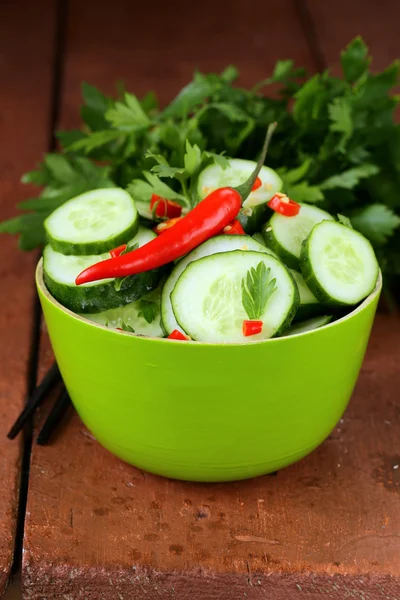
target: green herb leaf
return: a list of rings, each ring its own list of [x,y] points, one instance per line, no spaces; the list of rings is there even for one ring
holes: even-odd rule
[[[186,152],[184,156],[184,163],[185,167],[184,171],[186,176],[192,176],[197,173],[201,165],[202,159],[202,154],[200,148],[195,144],[192,146],[188,140],[186,140]]]
[[[296,202],[315,203],[320,202],[324,200],[324,196],[320,188],[320,187],[311,185],[306,181],[304,181],[299,183],[291,185],[284,185],[285,192],[290,198]]]
[[[232,65],[229,65],[229,66],[225,68],[223,72],[221,74],[221,80],[225,82],[226,83],[231,83],[235,80],[236,80],[239,74],[239,73],[236,67]]]
[[[85,103],[81,109],[81,116],[83,120],[89,127],[92,131],[96,131],[104,129],[108,127],[108,124],[105,118],[106,111],[110,108],[113,103],[111,99],[107,97],[96,88],[84,82],[82,85],[82,95]]]
[[[217,154],[212,152],[204,151],[203,152],[203,158],[206,159],[211,159],[219,166],[224,170],[229,167],[230,163],[228,159],[222,154]]]
[[[353,228],[353,226],[350,219],[346,216],[338,213],[337,216],[339,222],[344,225],[350,228]]]
[[[250,268],[245,278],[242,279],[242,304],[250,320],[257,320],[262,316],[265,310],[268,300],[276,289],[276,280],[275,278],[268,282],[270,274],[270,268],[266,268],[265,263],[261,261],[256,268]]]
[[[121,321],[120,326],[119,328],[126,332],[135,333],[135,330],[129,325],[123,321]]]
[[[400,217],[385,205],[381,204],[373,204],[364,208],[360,211],[356,213],[350,218],[353,226],[374,243],[380,245],[385,243],[388,237],[392,236],[394,232],[400,225]]]
[[[148,126],[150,122],[148,117],[142,108],[136,96],[125,92],[124,102],[116,102],[113,107],[108,109],[105,115],[106,120],[115,128],[124,131],[133,131],[139,128],[144,128]]]
[[[73,152],[82,150],[86,153],[90,153],[95,149],[105,145],[111,142],[124,139],[121,131],[117,130],[104,130],[94,132],[89,136],[87,136],[73,142],[67,149]]]
[[[148,324],[152,323],[155,319],[159,311],[158,307],[156,302],[151,301],[143,299],[139,302],[140,311],[139,309],[138,316],[143,317]]]
[[[207,78],[198,73],[195,77],[193,81],[183,88],[176,98],[170,103],[162,113],[164,117],[182,117],[193,110],[205,100],[213,92],[213,87]]]
[[[128,242],[125,249],[120,253],[120,256],[124,255],[137,249],[138,247],[139,249],[139,244],[134,242],[133,240],[132,240]]]
[[[339,152],[345,152],[347,143],[351,137],[353,132],[353,127],[350,102],[348,98],[335,98],[333,102],[328,107],[329,117],[332,123],[330,127],[331,131],[341,133],[341,137],[339,141],[338,148]]]
[[[341,54],[341,63],[344,76],[347,82],[352,83],[361,77],[368,69],[370,63],[370,59],[368,56],[368,49],[361,37],[356,37],[346,48]]]
[[[357,186],[361,179],[371,177],[379,172],[379,169],[376,165],[367,163],[363,165],[349,169],[337,175],[330,177],[321,183],[319,187],[323,190],[326,190],[336,188],[352,189]]]

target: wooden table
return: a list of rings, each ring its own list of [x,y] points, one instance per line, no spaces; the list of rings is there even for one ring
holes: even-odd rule
[[[348,412],[327,441],[307,459],[273,476],[238,484],[198,485],[164,480],[128,467],[101,448],[74,415],[53,447],[33,448],[30,475],[23,478],[21,502],[28,487],[22,571],[23,597],[35,599],[74,598],[130,599],[155,598],[269,598],[273,600],[326,598],[367,600],[400,598],[400,469],[398,392],[400,379],[398,366],[400,325],[398,318],[379,315],[360,380]],[[363,33],[381,69],[397,55],[398,3],[384,0],[325,3],[317,0],[234,0],[224,7],[209,0],[188,6],[173,0],[158,7],[120,0],[114,2],[65,0],[31,3],[21,0],[0,4],[0,74],[4,89],[0,101],[0,169],[1,217],[12,214],[15,202],[30,193],[17,184],[20,174],[32,166],[51,145],[51,128],[79,126],[80,81],[87,80],[112,94],[115,80],[122,79],[138,96],[155,87],[165,102],[189,79],[194,68],[217,71],[232,62],[241,68],[241,83],[250,84],[269,74],[276,59],[292,57],[312,71],[329,64],[337,70],[339,51],[356,33]],[[0,593],[4,588],[11,566],[15,535],[18,480],[22,469],[18,443],[6,443],[4,435],[21,405],[35,374],[35,358],[39,356],[39,378],[53,359],[45,332],[37,346],[34,333],[32,269],[35,257],[18,254],[14,241],[1,237],[2,277],[6,298],[0,324],[6,344],[2,345],[0,388],[0,471],[3,475],[0,493]],[[30,439],[25,445],[25,463],[29,457]]]

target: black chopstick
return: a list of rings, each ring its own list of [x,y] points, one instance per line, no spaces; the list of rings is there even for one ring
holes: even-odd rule
[[[63,419],[70,405],[72,404],[68,393],[64,387],[63,388],[56,401],[36,439],[36,443],[40,445],[46,445],[56,429]]]
[[[7,436],[10,440],[14,439],[33,415],[51,389],[61,380],[61,376],[57,364],[54,363],[43,378],[39,385],[35,389],[33,393],[26,403],[25,407],[22,411],[12,427],[11,428]]]

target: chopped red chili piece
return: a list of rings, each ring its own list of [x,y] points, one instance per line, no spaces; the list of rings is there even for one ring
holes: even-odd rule
[[[260,334],[263,328],[263,322],[258,320],[244,320],[242,330],[245,337]]]
[[[158,217],[162,217],[175,218],[180,216],[182,212],[182,206],[175,202],[161,197],[155,194],[153,194],[151,198],[150,204],[150,208],[152,211],[155,207],[155,215]]]
[[[261,187],[262,183],[261,179],[258,176],[253,184],[252,191],[255,191]]]
[[[159,235],[163,233],[167,230],[176,225],[177,222],[181,220],[182,217],[178,217],[176,218],[170,219],[161,223],[159,223],[155,228],[154,226],[153,230],[157,235]]]
[[[109,253],[112,258],[114,258],[121,255],[120,254],[126,249],[126,244],[123,244],[111,250],[110,251]]]
[[[295,216],[299,213],[300,209],[300,205],[294,201],[288,198],[285,194],[277,193],[271,199],[267,204],[271,209],[280,214],[284,216],[289,217]]]
[[[176,340],[186,341],[190,339],[189,337],[184,335],[183,333],[178,330],[174,330],[170,333],[172,334],[169,334],[167,339],[171,339]]]
[[[223,233],[225,234],[232,235],[245,235],[245,232],[239,220],[235,220],[233,221],[223,229]]]

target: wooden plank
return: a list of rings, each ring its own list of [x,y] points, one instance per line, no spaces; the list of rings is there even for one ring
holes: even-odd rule
[[[14,216],[16,211],[15,204],[25,198],[31,191],[19,183],[21,174],[34,166],[46,148],[48,135],[47,128],[50,94],[53,41],[54,6],[50,0],[45,1],[41,4],[43,11],[38,11],[34,3],[22,0],[18,2],[0,2],[0,85],[0,220]],[[27,365],[29,350],[34,290],[33,279],[34,256],[20,253],[15,239],[2,235],[0,239],[0,272],[2,303],[0,318],[0,428],[0,594],[4,592],[10,572],[13,556],[21,459],[21,443],[8,441],[5,435],[21,408],[26,390]]]
[[[229,10],[221,4],[208,0],[185,7],[177,0],[169,1],[167,10],[155,8],[154,14],[145,3],[133,3],[129,0],[115,0],[112,11],[108,2],[90,0],[81,4],[78,0],[71,1],[62,117],[63,123],[79,125],[77,109],[80,103],[80,86],[84,79],[108,93],[115,93],[115,83],[122,79],[129,90],[140,96],[152,89],[156,90],[162,103],[169,101],[191,78],[195,69],[218,72],[231,63],[241,70],[240,84],[251,85],[270,74],[276,60],[282,58],[295,58],[297,64],[313,68],[311,56],[291,0],[231,0]]]
[[[400,381],[398,340],[400,335],[400,321],[380,314],[375,326],[359,384],[348,411],[328,440],[308,458],[278,474],[240,483],[199,485],[168,480],[149,475],[120,462],[99,446],[75,416],[53,446],[35,449],[32,466],[23,570],[23,584],[27,598],[79,597],[124,598],[239,598],[283,600],[313,600],[322,597],[337,600],[345,598],[394,600],[400,598],[400,459],[398,443],[400,436],[400,416],[397,400]]]
[[[141,598],[256,598],[318,600],[399,598],[400,546],[398,504],[400,458],[397,447],[399,415],[394,400],[399,381],[397,347],[400,323],[380,316],[351,409],[327,442],[304,461],[273,476],[236,484],[200,485],[171,481],[143,473],[115,459],[97,444],[75,415],[53,446],[33,449],[25,538],[22,580],[25,598]],[[62,117],[63,125],[76,125],[80,82],[86,80],[111,93],[116,79],[125,79],[128,88],[140,95],[152,88],[159,90],[162,101],[168,101],[189,78],[194,68],[218,71],[231,62],[242,68],[242,82],[248,85],[268,74],[277,58],[296,57],[298,63],[313,67],[303,34],[289,1],[256,2],[232,1],[228,12],[209,0],[184,11],[172,0],[160,18],[146,7],[125,1],[110,3],[71,1]],[[49,366],[52,358],[48,343],[44,340],[41,373]]]
[[[303,0],[314,21],[318,41],[327,65],[336,73],[340,72],[340,51],[357,35],[361,35],[369,47],[374,60],[372,64],[373,70],[381,70],[387,66],[400,55],[400,49],[398,39],[398,29],[397,25],[400,17],[400,4],[391,0],[354,0],[350,2],[343,0],[338,0],[333,3],[316,0]]]

